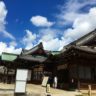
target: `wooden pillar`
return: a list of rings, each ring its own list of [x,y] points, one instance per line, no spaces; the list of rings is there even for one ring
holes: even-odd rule
[[[17,68],[13,69],[15,70],[15,75],[14,73],[15,77],[14,79],[16,80],[16,74]]]
[[[6,72],[7,70],[6,75],[6,83],[10,83],[8,82],[10,81],[8,77],[8,73],[9,69],[7,67],[7,69]]]
[[[6,83],[6,68],[4,66],[4,71],[3,82]]]
[[[79,73],[79,65],[77,63],[77,83],[78,91],[80,91],[80,84]]]
[[[31,70],[31,84],[33,80],[33,75],[34,69],[33,67]]]

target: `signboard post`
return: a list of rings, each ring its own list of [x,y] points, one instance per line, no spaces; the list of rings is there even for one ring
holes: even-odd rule
[[[41,85],[44,87],[46,87],[49,77],[48,76],[44,76],[43,80]]]
[[[17,69],[16,78],[15,91],[14,95],[17,96],[19,95],[20,96],[25,94],[26,92],[26,85],[27,81],[28,71],[27,69]]]

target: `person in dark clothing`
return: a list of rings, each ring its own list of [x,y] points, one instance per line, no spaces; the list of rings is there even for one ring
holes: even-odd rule
[[[72,78],[70,82],[70,86],[68,87],[72,90],[75,90],[76,87],[74,78]]]
[[[50,84],[51,88],[53,83],[52,77],[53,76],[49,76],[49,78],[47,84]]]

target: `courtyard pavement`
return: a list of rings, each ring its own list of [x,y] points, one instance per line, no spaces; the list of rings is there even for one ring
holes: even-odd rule
[[[26,91],[28,95],[29,96],[47,96],[46,89],[47,88],[40,86],[42,85],[28,84],[27,85]],[[82,93],[75,91],[67,91],[58,89],[50,88],[50,92],[51,96],[82,96],[80,94]],[[8,84],[0,83],[0,96],[13,96],[14,92],[15,86],[14,84]]]

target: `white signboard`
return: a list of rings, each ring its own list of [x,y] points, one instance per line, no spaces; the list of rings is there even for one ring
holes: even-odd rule
[[[28,81],[27,80],[28,70],[22,69],[17,69],[16,80]]]
[[[27,80],[28,70],[22,69],[17,69],[16,79],[15,92],[16,93],[25,93],[26,89],[26,84]]]
[[[15,93],[25,93],[26,89],[26,82],[25,81],[21,82],[22,81],[16,81]]]
[[[46,87],[49,77],[45,76],[44,77],[42,82],[42,86]]]

